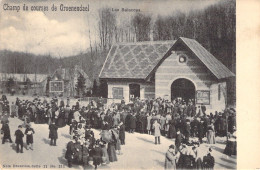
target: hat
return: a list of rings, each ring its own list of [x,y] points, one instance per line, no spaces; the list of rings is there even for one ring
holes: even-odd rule
[[[19,125],[18,128],[22,128],[22,125]]]
[[[173,145],[171,145],[168,147],[174,149],[176,147]]]

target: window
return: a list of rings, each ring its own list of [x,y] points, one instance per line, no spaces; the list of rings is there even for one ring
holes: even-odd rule
[[[187,56],[184,54],[180,54],[179,57],[179,63],[181,63],[182,64],[187,62]]]
[[[64,86],[63,81],[50,81],[50,92],[63,92],[64,90]]]
[[[219,83],[218,85],[218,100],[222,99],[221,98],[221,87]]]
[[[123,88],[115,87],[113,87],[112,90],[112,94],[114,99],[123,99]]]

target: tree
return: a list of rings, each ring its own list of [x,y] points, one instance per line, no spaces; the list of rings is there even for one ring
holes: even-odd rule
[[[98,88],[96,78],[93,83],[92,94],[93,96],[97,96],[98,94]]]
[[[100,80],[99,91],[98,89],[99,93],[99,96],[105,98],[107,98],[107,94],[108,90],[107,82],[104,80]]]
[[[45,93],[47,97],[48,95],[49,97],[49,85],[50,83],[49,82],[51,81],[51,77],[49,75],[47,78],[46,89]]]
[[[77,80],[78,80],[76,86],[76,90],[79,97],[81,97],[83,92],[85,91],[85,79],[82,74],[80,74]]]
[[[6,86],[8,93],[11,93],[11,89],[14,87],[15,83],[13,78],[9,78],[7,82],[6,81]]]
[[[136,41],[148,41],[150,40],[151,24],[151,19],[152,19],[150,15],[139,14],[139,13],[135,15],[132,20],[132,24],[134,27],[134,29],[136,37]]]
[[[112,45],[113,41],[115,28],[116,24],[116,17],[115,13],[112,13],[109,8],[101,8],[99,11],[99,24],[98,22],[99,29],[100,47],[102,51],[104,51],[109,50]]]

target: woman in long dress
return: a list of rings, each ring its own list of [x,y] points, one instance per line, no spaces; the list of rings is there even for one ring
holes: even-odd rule
[[[215,144],[216,143],[215,140],[215,136],[214,125],[212,121],[211,123],[208,127],[207,136],[207,143],[210,144]]]
[[[169,120],[168,136],[168,138],[173,139],[171,138],[176,138],[177,133],[176,135],[175,121],[173,120]]]
[[[65,111],[63,107],[62,107],[59,112],[59,113],[57,121],[57,126],[60,127],[64,127],[66,125],[65,122]]]
[[[112,139],[109,143],[108,141],[108,146],[107,150],[109,158],[110,163],[111,162],[113,162],[117,161],[117,157],[115,147],[116,149],[116,141],[117,143],[116,138],[112,131],[110,131],[112,134]]]
[[[148,113],[147,116],[147,130],[148,134],[151,134],[151,120],[152,118],[151,113]]]

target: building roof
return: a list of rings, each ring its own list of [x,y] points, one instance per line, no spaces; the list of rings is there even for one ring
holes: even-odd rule
[[[100,78],[117,79],[115,78],[126,79],[143,79],[147,80],[156,70],[163,61],[168,57],[170,53],[174,48],[178,44],[182,44],[185,46],[210,70],[217,79],[221,79],[235,76],[229,69],[218,60],[201,45],[195,40],[181,37],[176,41],[155,41],[147,42],[125,43],[119,43],[112,46],[108,54],[105,62],[99,76]]]
[[[48,75],[46,74],[22,74],[6,73],[0,73],[0,81],[8,81],[9,78],[13,78],[15,80],[13,81],[22,82],[26,82],[28,78],[32,83],[39,83],[43,81],[47,78]]]
[[[91,87],[92,85],[92,84],[91,80],[90,80],[88,75],[78,66],[77,65],[73,68],[60,68],[56,69],[52,75],[50,76],[52,80],[53,79],[54,79],[66,81],[73,81],[73,82],[77,81],[77,79],[80,73],[85,79],[85,83],[86,87]]]
[[[227,67],[218,60],[209,52],[199,43],[195,40],[182,37],[181,37],[177,40],[176,44],[179,41],[181,41],[193,52],[208,69],[217,77],[215,78],[221,79],[235,76],[235,74],[230,71]]]
[[[176,41],[151,41],[147,42],[123,43],[118,43],[113,45],[110,50],[108,54],[105,62],[99,76],[101,78],[116,78],[139,79],[145,79],[148,75],[158,63],[161,59],[175,42]]]

